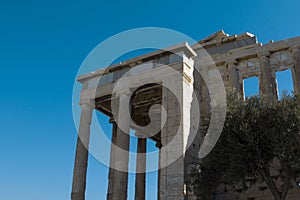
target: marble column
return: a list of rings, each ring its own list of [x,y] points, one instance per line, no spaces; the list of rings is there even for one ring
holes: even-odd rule
[[[90,101],[86,102],[81,103],[81,111],[80,124],[77,142],[76,150],[76,154],[74,168],[74,169],[71,198],[73,200],[85,200],[86,178],[88,159],[88,151],[90,135],[90,126],[92,118],[92,112],[94,108],[94,102]]]
[[[277,85],[276,81],[275,72],[272,72],[270,65],[269,59],[267,54],[261,54],[259,60],[260,58],[261,76],[260,82],[261,94],[263,98],[266,98],[271,99],[275,98],[276,100],[277,96]]]
[[[294,82],[295,92],[299,94],[300,94],[300,47],[296,48],[295,47],[292,51],[294,62],[294,70],[293,68],[294,74],[294,78],[295,78]]]
[[[127,200],[128,176],[129,149],[130,143],[130,116],[128,116],[129,105],[129,101],[128,92],[120,93],[118,103],[115,105],[118,105],[118,113],[114,116],[117,122],[118,128],[117,127],[116,145],[114,149],[114,155],[115,153],[114,159],[113,166],[115,170],[115,176],[113,177],[112,194],[112,200]]]
[[[159,193],[160,189],[160,177],[161,173],[159,172],[161,172],[160,165],[160,150],[162,146],[161,142],[159,142],[161,141],[157,142],[155,146],[158,148],[159,148],[159,155],[157,156],[159,156],[158,160],[159,158],[158,165],[158,181],[157,192],[158,190],[157,195],[157,200],[160,200],[160,194],[159,196],[160,192]]]
[[[138,138],[137,153],[138,153],[136,163],[136,172],[135,191],[135,200],[145,200],[146,173],[146,138]]]
[[[242,86],[239,79],[239,76],[236,62],[234,61],[230,62],[228,62],[229,79],[229,85],[239,93],[242,94]]]
[[[110,120],[109,120],[112,125],[112,138],[111,143],[110,160],[110,165],[108,179],[108,185],[107,200],[111,200],[113,195],[113,184],[114,184],[113,180],[116,175],[115,174],[115,170],[113,166],[114,166],[115,156],[114,145],[116,145],[117,127],[117,125],[115,121],[114,121],[112,117]]]

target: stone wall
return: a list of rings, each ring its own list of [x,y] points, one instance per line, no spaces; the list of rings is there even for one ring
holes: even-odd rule
[[[228,36],[222,31],[215,34],[206,40],[199,41],[200,45],[208,52],[214,61],[222,77],[225,88],[234,88],[244,96],[244,89],[243,80],[250,77],[258,77],[259,83],[259,94],[264,98],[278,98],[278,91],[276,77],[276,72],[291,69],[294,87],[294,92],[299,93],[300,86],[299,83],[300,78],[299,74],[300,68],[300,55],[299,51],[300,45],[300,37],[290,39],[277,42],[273,42],[263,45],[257,42],[256,38],[251,34],[247,33],[239,35]],[[237,199],[254,200],[273,200],[272,194],[263,182],[250,187],[246,192],[241,192],[238,186],[232,187],[221,183],[214,194],[214,199],[227,200]],[[195,74],[195,82],[194,87],[196,91],[200,90],[201,102],[203,109],[201,109],[202,113],[208,114],[209,100],[207,87],[203,86],[204,83],[202,78]],[[300,188],[294,182],[294,186],[289,192],[286,199],[293,200],[298,200],[300,197]],[[209,80],[208,84],[214,84],[214,78],[208,74],[213,73],[214,68],[209,67],[206,72]],[[201,55],[202,48],[196,45],[193,46],[198,55]]]

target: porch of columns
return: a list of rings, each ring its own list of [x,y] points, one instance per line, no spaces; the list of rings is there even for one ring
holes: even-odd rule
[[[90,100],[83,102],[80,103],[81,109],[80,123],[77,141],[75,160],[74,167],[73,179],[72,188],[71,199],[74,200],[85,200],[86,181],[86,177],[88,160],[88,152],[90,136],[90,126],[92,118],[92,113],[95,105],[94,101]]]

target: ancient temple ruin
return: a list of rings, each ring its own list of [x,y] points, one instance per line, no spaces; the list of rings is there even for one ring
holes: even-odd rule
[[[194,195],[186,190],[188,168],[198,156],[201,140],[198,131],[193,128],[199,123],[190,107],[196,96],[199,100],[199,115],[209,115],[211,100],[209,95],[217,91],[208,91],[207,84],[215,84],[214,76],[215,68],[210,67],[210,64],[202,64],[197,61],[204,59],[202,51],[206,51],[219,71],[225,88],[234,88],[243,95],[244,91],[244,79],[251,77],[257,77],[259,81],[259,91],[261,96],[274,98],[278,97],[276,77],[276,72],[291,69],[295,93],[300,91],[300,37],[264,44],[259,43],[254,35],[247,33],[230,36],[220,31],[194,44],[184,43],[134,58],[121,63],[110,66],[102,70],[79,76],[78,81],[82,83],[82,89],[80,103],[82,109],[81,114],[79,133],[77,144],[72,190],[72,200],[85,200],[86,177],[88,157],[88,151],[86,147],[89,143],[90,125],[92,118],[92,110],[97,110],[110,117],[110,123],[112,123],[112,133],[111,166],[108,177],[108,185],[107,200],[126,200],[128,183],[128,152],[130,145],[130,129],[134,130],[138,139],[138,153],[146,153],[146,140],[152,140],[156,142],[157,148],[161,149],[159,156],[158,190],[157,199],[164,200],[195,199]],[[145,180],[146,154],[137,157],[136,191],[135,200],[145,199]],[[272,199],[271,192],[254,190],[251,194],[241,194],[240,199]],[[300,194],[299,190],[293,189],[288,194],[287,199],[297,199]],[[143,131],[142,127],[146,127],[152,123],[156,123],[157,127],[148,127],[150,131]],[[167,115],[164,125],[160,128],[162,115]],[[223,194],[215,199],[233,199]],[[162,105],[164,112],[158,107],[151,110],[151,105]],[[123,84],[117,84],[121,78]],[[209,79],[204,81],[203,75]],[[149,109],[153,115],[149,117]],[[202,73],[197,73],[196,67]],[[129,118],[126,110],[129,110]]]

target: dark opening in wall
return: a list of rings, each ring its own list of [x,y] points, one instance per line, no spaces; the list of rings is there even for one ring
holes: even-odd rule
[[[253,76],[255,77],[245,78],[243,81],[244,99],[245,99],[250,96],[257,95],[259,95],[259,80],[257,76]]]
[[[281,98],[283,91],[285,91],[290,94],[293,92],[294,88],[293,82],[291,69],[286,69],[288,70],[280,71],[276,72],[276,76],[277,86],[278,97]]]

